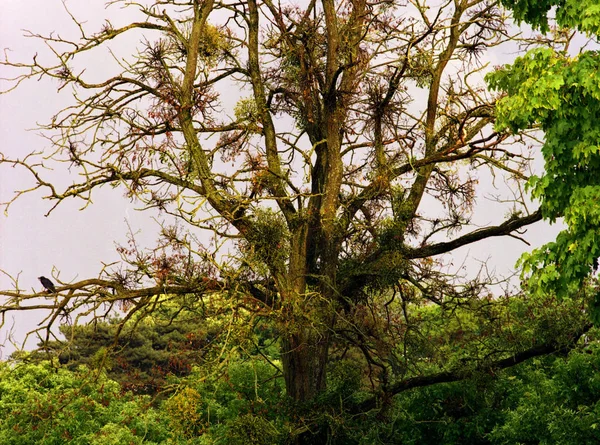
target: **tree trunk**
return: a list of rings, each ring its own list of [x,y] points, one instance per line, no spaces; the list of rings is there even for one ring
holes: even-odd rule
[[[300,403],[311,402],[326,386],[326,367],[328,355],[329,335],[320,333],[305,328],[299,333],[292,334],[283,340],[282,359],[285,382],[288,396]]]

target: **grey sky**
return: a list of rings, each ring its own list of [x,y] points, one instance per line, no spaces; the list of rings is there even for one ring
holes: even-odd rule
[[[42,290],[36,277],[43,275],[49,277],[57,270],[61,271],[60,278],[65,281],[97,276],[104,262],[117,261],[114,241],[125,242],[126,218],[136,232],[148,216],[133,211],[134,206],[123,197],[123,191],[107,188],[94,195],[94,204],[83,211],[79,211],[82,202],[70,201],[60,206],[48,217],[44,216],[51,207],[50,201],[40,199],[45,193],[37,192],[22,196],[9,210],[8,216],[0,214],[0,269],[16,274],[21,272],[19,284],[23,290]],[[10,157],[21,158],[31,151],[47,149],[50,144],[36,131],[28,131],[36,126],[36,122],[47,122],[54,113],[70,102],[69,90],[58,94],[56,83],[43,80],[28,82],[9,94],[0,96],[0,151]],[[42,54],[46,50],[40,40],[23,38],[23,29],[45,34],[57,29],[61,35],[68,35],[74,30],[59,0],[11,1],[3,0],[0,18],[0,47],[10,49],[7,53],[12,60],[29,61],[36,52]],[[4,202],[12,198],[14,190],[30,188],[33,184],[32,178],[24,169],[0,168],[0,201]],[[79,18],[97,23],[89,23],[95,30],[102,24],[105,13],[103,1],[72,2],[85,4],[85,8],[75,8]],[[13,315],[18,339],[41,320],[42,314],[23,313]],[[0,276],[0,288],[7,289],[12,285],[6,276]],[[141,232],[139,238],[150,243],[154,238],[154,231],[148,231],[146,240]],[[0,77],[12,75],[6,69],[2,69]],[[6,335],[5,329],[0,337],[1,343]],[[100,59],[96,65],[103,66]],[[2,90],[7,85],[2,81]],[[6,349],[1,356],[6,357]]]

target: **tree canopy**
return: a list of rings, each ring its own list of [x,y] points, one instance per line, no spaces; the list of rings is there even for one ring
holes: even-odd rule
[[[545,45],[531,50],[512,64],[488,75],[491,87],[504,91],[507,96],[500,101],[497,107],[496,129],[509,129],[514,132],[527,128],[537,127],[544,131],[544,142],[541,150],[545,163],[544,175],[531,177],[528,184],[534,198],[540,199],[543,217],[552,222],[561,217],[568,228],[560,233],[555,241],[535,250],[522,258],[524,273],[531,275],[528,283],[532,291],[544,293],[551,292],[566,298],[580,288],[592,269],[596,270],[600,256],[598,198],[598,146],[600,131],[593,121],[600,111],[600,88],[597,81],[600,60],[596,50],[582,51],[573,56],[567,48]],[[593,2],[573,3],[569,2],[556,9],[556,26],[563,28],[565,34],[570,29],[581,31],[596,38],[598,32],[597,7]],[[547,10],[554,5],[551,1],[546,5],[532,5],[528,2],[516,2],[516,18],[529,20],[544,31],[548,29]]]
[[[39,76],[56,80],[59,89],[72,88],[74,100],[42,126],[51,146],[14,159],[0,154],[0,165],[23,168],[52,203],[47,213],[71,197],[89,206],[98,187],[117,186],[147,211],[159,211],[174,222],[162,224],[157,245],[144,251],[134,240],[118,249],[123,261],[92,278],[66,283],[55,277],[56,293],[28,293],[18,287],[4,291],[0,313],[38,309],[49,311],[38,332],[48,341],[60,321],[93,321],[123,311],[115,336],[164,306],[202,303],[204,318],[218,324],[223,339],[219,361],[239,343],[278,350],[258,354],[284,379],[286,394],[301,411],[330,394],[327,383],[341,368],[358,376],[343,412],[364,415],[374,410],[384,416],[392,398],[409,389],[461,380],[480,372],[495,372],[540,355],[570,350],[590,327],[588,312],[596,313],[593,273],[598,258],[598,130],[593,122],[599,111],[598,53],[576,42],[582,32],[594,39],[600,19],[594,2],[505,2],[517,20],[525,20],[548,35],[525,38],[498,2],[454,0],[435,5],[420,1],[310,1],[300,5],[252,0],[246,2],[180,1],[110,2],[138,10],[139,20],[115,27],[109,16],[101,29],[90,30],[72,14],[79,38],[31,34],[52,49],[55,62],[3,60],[3,67],[16,71],[11,89]],[[485,268],[467,274],[454,264],[460,248],[495,237],[522,238],[523,229],[543,219],[553,222],[563,217],[567,227],[555,241],[523,257],[523,289],[498,291],[502,281]],[[516,48],[519,43],[531,51],[486,75],[492,92],[483,80],[491,48]],[[482,205],[484,182],[490,178],[509,184],[498,191],[503,210],[491,217]],[[91,56],[109,53],[114,73],[101,79],[88,65]],[[332,431],[310,423],[296,432],[294,441],[311,443]],[[46,177],[48,165],[69,172],[73,182],[63,188]],[[137,52],[121,59],[110,50],[126,39],[140,41]],[[541,176],[529,176],[541,133],[545,170]],[[536,210],[523,191],[528,186],[541,206]],[[551,7],[556,5],[556,20],[546,18]]]

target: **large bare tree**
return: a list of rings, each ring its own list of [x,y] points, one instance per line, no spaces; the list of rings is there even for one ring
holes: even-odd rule
[[[56,79],[61,88],[73,88],[73,105],[59,111],[44,128],[51,141],[49,149],[17,159],[0,158],[0,163],[24,168],[55,205],[74,197],[90,203],[93,191],[105,185],[124,187],[131,198],[171,216],[179,223],[161,228],[164,242],[148,252],[133,243],[120,249],[124,263],[91,279],[56,285],[56,294],[31,294],[18,289],[3,292],[2,314],[12,310],[45,309],[50,312],[42,327],[48,330],[65,316],[100,316],[118,308],[126,312],[125,322],[135,314],[150,312],[160,301],[182,295],[225,301],[252,316],[270,319],[280,338],[282,368],[288,395],[300,402],[309,401],[325,389],[329,358],[354,351],[369,371],[373,395],[358,408],[368,409],[403,389],[465,377],[451,369],[427,374],[423,353],[416,359],[409,343],[419,338],[421,317],[412,317],[411,309],[430,304],[450,309],[460,305],[480,308],[492,327],[495,318],[483,309],[491,304],[494,278],[482,272],[462,278],[450,266],[454,250],[495,236],[519,236],[523,228],[542,219],[540,211],[529,211],[519,187],[526,181],[530,161],[523,141],[493,129],[496,97],[482,84],[487,50],[513,40],[504,10],[493,0],[451,0],[433,5],[420,1],[312,0],[301,5],[261,1],[166,0],[145,3],[111,2],[138,9],[143,19],[115,28],[108,19],[102,29],[90,31],[73,17],[81,33],[77,40],[32,34],[53,49],[55,64],[4,60],[4,66],[23,70],[14,83],[41,76]],[[508,181],[515,191],[505,211],[485,227],[469,225],[478,209],[477,179],[491,176]],[[102,80],[79,64],[81,58],[143,35],[138,54],[113,60],[120,72]],[[502,348],[494,339],[481,363],[502,368],[563,346],[553,342]],[[61,189],[45,178],[45,166],[61,163],[73,176],[73,184]],[[581,333],[581,326],[573,324],[571,340]]]

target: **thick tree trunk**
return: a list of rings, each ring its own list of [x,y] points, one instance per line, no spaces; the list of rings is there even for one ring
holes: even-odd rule
[[[291,237],[291,252],[288,272],[286,278],[288,282],[279,288],[286,306],[282,311],[288,314],[282,328],[282,362],[287,393],[289,397],[298,402],[303,403],[308,402],[325,389],[326,381],[326,369],[330,336],[329,329],[324,329],[327,324],[328,312],[327,307],[317,307],[323,300],[319,298],[307,298],[308,289],[306,278],[309,273],[309,264],[314,263],[315,250],[309,249],[309,243],[316,247],[315,234],[309,230],[309,224],[307,220],[303,225],[297,226]]]
[[[328,355],[329,335],[324,335],[304,328],[301,333],[292,334],[283,340],[282,359],[285,382],[288,396],[298,402],[303,403],[313,400],[326,386],[326,367]]]

